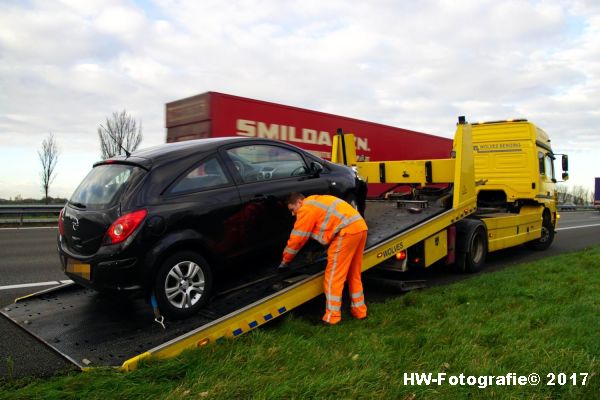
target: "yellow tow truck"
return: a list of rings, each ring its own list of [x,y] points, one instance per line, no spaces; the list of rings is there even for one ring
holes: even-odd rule
[[[553,154],[546,134],[530,122],[522,121],[469,124],[461,117],[457,126],[452,154],[448,159],[409,161],[358,162],[352,134],[340,134],[334,138],[332,160],[355,166],[359,175],[370,181],[407,185],[408,191],[391,200],[369,202],[365,216],[370,230],[364,254],[363,270],[367,270],[389,259],[401,259],[401,270],[411,266],[426,267],[438,262],[457,265],[462,271],[473,272],[482,268],[487,252],[524,243],[536,249],[548,248],[553,238],[557,219]],[[235,290],[222,293],[197,315],[184,321],[169,322],[164,329],[147,317],[147,305],[128,302],[126,307],[112,301],[99,298],[99,294],[72,284],[63,285],[19,299],[12,305],[1,310],[0,314],[17,324],[68,360],[83,370],[98,366],[118,366],[125,371],[135,369],[141,360],[174,357],[186,349],[201,347],[246,333],[306,302],[321,294],[325,260],[304,258],[303,264],[284,275],[272,273],[272,266],[265,266],[264,276]],[[563,156],[563,171],[568,169],[566,156]]]
[[[552,151],[548,135],[540,128],[525,119],[466,124],[464,117],[460,117],[454,144],[453,158],[457,156],[456,149],[463,149],[462,163],[455,162],[454,158],[443,160],[365,162],[357,161],[352,134],[339,135],[334,145],[333,160],[356,167],[359,174],[369,182],[405,184],[411,189],[395,197],[397,205],[418,213],[436,203],[449,203],[452,198],[452,209],[463,208],[469,217],[448,224],[444,221],[431,221],[427,227],[436,233],[422,240],[405,241],[402,246],[388,250],[393,253],[402,254],[406,264],[427,267],[442,259],[465,272],[476,272],[482,268],[487,253],[523,244],[532,249],[541,250],[547,249],[553,241],[558,219],[556,183],[554,164],[556,154]],[[562,155],[563,180],[568,179],[568,156]],[[472,152],[463,144],[467,135],[472,141]],[[435,189],[435,184],[449,182],[448,187]],[[466,129],[470,130],[470,135],[463,134]]]

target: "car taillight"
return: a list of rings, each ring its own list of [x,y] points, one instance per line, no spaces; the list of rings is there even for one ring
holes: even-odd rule
[[[147,214],[147,210],[138,210],[122,216],[115,221],[109,228],[106,234],[105,243],[108,244],[116,244],[124,241],[138,228],[145,218]]]
[[[58,226],[59,232],[61,236],[64,236],[63,216],[64,212],[64,208],[60,210],[60,212],[58,220]]]

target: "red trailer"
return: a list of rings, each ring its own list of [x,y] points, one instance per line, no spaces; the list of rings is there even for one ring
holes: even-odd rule
[[[261,137],[282,140],[303,148],[322,158],[330,159],[332,139],[338,128],[342,128],[345,133],[355,133],[357,154],[360,159],[366,161],[374,161],[399,159],[404,160],[413,160],[449,157],[453,140],[418,132],[321,112],[214,92],[208,92],[202,94],[168,103],[166,105],[167,142],[172,142],[210,137],[233,136]],[[369,197],[375,197],[386,191],[391,185],[378,185],[369,186]]]

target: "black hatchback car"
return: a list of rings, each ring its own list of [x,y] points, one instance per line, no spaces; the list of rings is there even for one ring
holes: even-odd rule
[[[104,292],[136,292],[149,296],[154,294],[161,312],[171,319],[184,318],[200,309],[211,297],[215,272],[272,254],[279,255],[283,249],[294,222],[284,201],[292,191],[306,194],[331,194],[347,200],[363,212],[367,186],[351,168],[331,163],[293,146],[274,140],[230,137],[205,139],[161,145],[97,163],[77,188],[60,214],[59,223],[58,248],[64,272],[78,284]]]

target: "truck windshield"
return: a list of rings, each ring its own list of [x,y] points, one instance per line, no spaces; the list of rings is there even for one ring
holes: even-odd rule
[[[76,189],[69,201],[71,204],[79,208],[94,209],[103,209],[110,208],[118,202],[121,196],[134,179],[144,172],[141,168],[130,165],[110,164],[100,165],[92,169]]]

